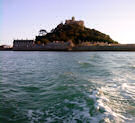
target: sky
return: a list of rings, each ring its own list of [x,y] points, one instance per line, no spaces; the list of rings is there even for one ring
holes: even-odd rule
[[[78,20],[84,20],[86,28],[87,27],[93,29],[93,28],[102,32],[109,35],[113,40],[118,41],[118,42],[123,44],[128,43],[135,43],[135,0],[0,0],[0,45],[4,44],[11,45],[12,45],[14,39],[35,39],[35,36],[38,35],[38,31],[41,29],[45,29],[49,32],[51,29],[56,27],[59,23],[63,22],[67,19],[69,19],[73,16]]]

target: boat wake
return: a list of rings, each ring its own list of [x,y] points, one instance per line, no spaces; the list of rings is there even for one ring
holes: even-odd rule
[[[109,123],[115,122],[118,123],[124,122],[124,120],[128,119],[117,112],[114,111],[110,104],[110,99],[106,96],[104,94],[103,88],[96,90],[91,93],[93,94],[88,96],[93,99],[95,103],[94,106],[96,110],[97,113],[98,111],[97,115],[93,116],[91,121],[94,123],[102,122]]]

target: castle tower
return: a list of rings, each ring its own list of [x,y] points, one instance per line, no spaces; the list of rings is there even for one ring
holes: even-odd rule
[[[73,15],[72,20],[73,21],[75,21],[75,17]]]
[[[76,24],[81,26],[84,27],[84,21],[81,20],[77,21],[76,21],[74,16],[70,19],[72,20],[67,20],[66,19],[65,24]]]

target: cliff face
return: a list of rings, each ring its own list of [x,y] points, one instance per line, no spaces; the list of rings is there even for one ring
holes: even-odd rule
[[[115,43],[119,43],[115,41],[110,38],[110,36],[100,32],[94,29],[90,29],[85,27],[86,26],[82,26],[78,24],[72,23],[66,24],[68,23],[62,24],[63,23],[59,24],[56,28],[51,30],[52,31],[43,36],[37,36],[36,39],[36,43],[40,42],[41,43],[46,43],[56,41],[66,41],[64,42],[71,40],[72,40],[74,44],[78,44],[82,42],[103,42],[111,44]]]

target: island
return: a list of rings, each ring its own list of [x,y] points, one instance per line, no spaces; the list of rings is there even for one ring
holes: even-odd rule
[[[75,20],[75,17],[70,18],[72,19],[67,20],[63,23],[58,24],[57,27],[48,32],[44,29],[42,29],[39,31],[39,35],[35,37],[35,40],[18,40],[18,39],[13,41],[13,46],[12,50],[15,51],[135,51],[135,44],[121,44],[116,41],[112,40],[110,36],[103,33],[97,30],[85,27],[84,21],[80,20]]]

